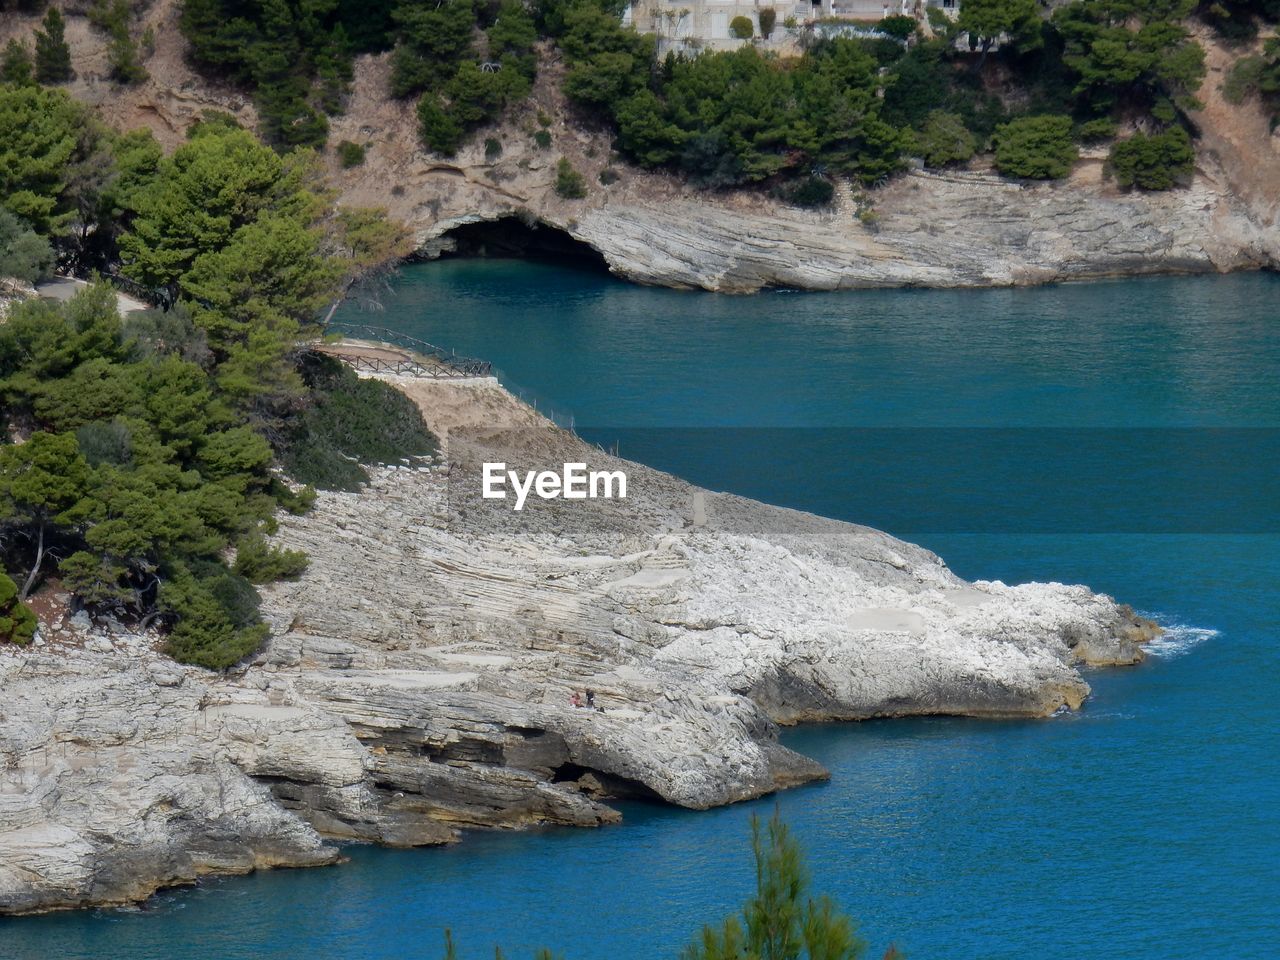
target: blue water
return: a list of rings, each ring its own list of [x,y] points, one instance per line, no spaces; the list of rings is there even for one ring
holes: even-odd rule
[[[1277,642],[1280,638],[1280,538],[1214,526],[1188,535],[1166,520],[1163,472],[1151,470],[1098,529],[1078,521],[1053,534],[1027,532],[1017,521],[922,524],[914,534],[966,577],[1084,581],[1182,628],[1142,667],[1089,673],[1095,694],[1080,713],[1036,722],[913,720],[791,730],[786,742],[829,766],[832,782],[784,793],[775,801],[808,849],[815,883],[857,917],[876,957],[891,940],[917,960],[1022,960],[1034,956],[1270,959],[1280,948],[1280,752],[1276,748]],[[632,287],[589,273],[537,264],[455,261],[411,267],[380,314],[348,313],[345,319],[394,327],[495,363],[507,383],[602,442],[635,427],[1280,427],[1280,278],[1265,275],[1132,281],[1015,291],[773,294],[741,299]],[[265,873],[163,895],[141,912],[105,911],[0,922],[0,957],[147,960],[439,957],[443,927],[452,927],[466,958],[490,956],[495,943],[517,958],[546,943],[572,958],[673,958],[695,928],[730,911],[751,887],[746,820],[773,800],[700,813],[627,805],[622,827],[472,835],[450,850],[390,851],[356,847],[341,868]],[[856,498],[850,483],[769,484],[770,463],[843,463],[850,451],[813,448],[816,435],[837,446],[848,433],[776,429],[755,457],[714,444],[663,444],[661,430],[629,434],[621,453],[680,467],[699,482],[847,517]],[[1073,478],[1072,458],[1056,458],[1046,482]],[[874,503],[858,502],[856,519],[878,523]],[[1124,479],[1129,460],[1117,455],[1111,473]]]

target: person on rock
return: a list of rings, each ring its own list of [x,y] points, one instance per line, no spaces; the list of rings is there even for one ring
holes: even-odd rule
[[[594,690],[588,689],[585,691],[586,695],[586,706],[590,709],[596,708],[595,697]]]
[[[575,708],[580,708],[583,704],[580,695],[575,689],[569,699],[571,705]]]

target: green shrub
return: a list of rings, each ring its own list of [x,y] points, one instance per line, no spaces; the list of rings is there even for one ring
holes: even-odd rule
[[[1231,43],[1247,42],[1258,35],[1258,18],[1274,21],[1280,18],[1280,4],[1275,0],[1200,0],[1195,11],[1198,18],[1210,25],[1219,36]]]
[[[731,20],[729,27],[731,34],[738,39],[745,40],[751,39],[754,35],[754,27],[750,18],[742,15],[738,15]]]
[[[456,153],[461,144],[464,132],[462,126],[451,114],[440,97],[435,92],[428,92],[420,98],[417,108],[420,140],[426,148],[450,157]]]
[[[88,12],[88,18],[94,27],[108,35],[108,59],[112,78],[124,84],[138,83],[147,79],[148,73],[142,65],[138,49],[130,34],[129,23],[132,12],[129,0],[96,0]]]
[[[881,19],[876,25],[879,30],[901,40],[906,40],[916,32],[917,24],[914,17],[900,14],[894,14]]]
[[[6,44],[0,63],[0,82],[16,86],[30,86],[36,83],[33,60],[30,51],[25,43],[12,37]]]
[[[311,388],[310,401],[284,445],[280,455],[285,471],[296,480],[324,490],[356,490],[369,479],[362,465],[395,463],[405,459],[434,455],[439,449],[435,438],[425,426],[418,408],[402,392],[379,380],[361,378],[335,358],[310,353],[300,362],[303,379]]]
[[[90,466],[96,467],[106,464],[118,467],[127,467],[132,461],[132,433],[128,425],[118,420],[94,422],[82,425],[76,431],[77,444],[81,454]]]
[[[177,661],[216,670],[223,670],[235,665],[256,651],[270,633],[259,614],[260,599],[252,584],[220,563],[204,561],[179,567],[171,578],[161,584],[158,599],[160,609],[172,624],[164,650]]]
[[[599,172],[598,179],[601,184],[607,186],[619,181],[622,177],[611,167],[606,167]]]
[[[141,83],[149,78],[149,73],[142,64],[137,45],[127,33],[111,38],[108,49],[108,60],[112,79],[127,85]]]
[[[50,274],[54,266],[55,258],[52,246],[46,238],[39,235],[25,222],[3,207],[0,207],[0,277],[11,277],[33,283]]]
[[[976,141],[959,116],[938,109],[929,113],[921,130],[915,133],[912,139],[914,147],[928,167],[941,167],[951,164],[967,162],[974,154],[976,149]]]
[[[337,146],[337,155],[342,169],[349,169],[362,165],[366,157],[366,146],[343,139]]]
[[[1266,64],[1262,56],[1254,55],[1240,58],[1233,64],[1222,86],[1222,91],[1228,102],[1238,105],[1244,102],[1248,97],[1257,92],[1259,79]]]
[[[771,37],[777,20],[777,13],[775,9],[771,7],[766,7],[759,10],[758,17],[761,36],[767,39]]]
[[[1110,165],[1117,182],[1126,187],[1134,186],[1144,190],[1164,190],[1189,183],[1194,171],[1195,153],[1189,136],[1183,127],[1173,127],[1161,133],[1150,135],[1138,134],[1114,144],[1110,156]]]
[[[0,572],[0,643],[13,643],[19,645],[25,645],[31,641],[38,626],[36,618],[29,608],[19,600],[17,584],[8,576]]]
[[[440,88],[448,82],[462,62],[475,54],[474,43],[477,20],[475,5],[469,0],[445,0],[439,3],[398,3],[393,15],[396,21],[396,46],[391,58],[391,94],[398,97]]]
[[[1240,104],[1252,96],[1260,96],[1273,103],[1280,101],[1280,38],[1271,38],[1265,44],[1262,54],[1240,58],[1235,62],[1222,86],[1225,98],[1231,103]]]
[[[129,312],[121,321],[121,339],[130,347],[132,355],[137,359],[155,356],[175,356],[204,368],[209,366],[212,356],[205,331],[195,324],[190,311],[185,304],[180,303],[167,310],[153,309]]]
[[[303,515],[312,509],[317,496],[315,488],[311,486],[305,486],[295,491],[289,486],[277,478],[273,477],[269,490],[270,494],[280,507],[293,515]]]
[[[236,557],[233,569],[235,573],[255,584],[263,584],[283,579],[295,579],[303,573],[308,563],[307,555],[301,551],[285,549],[268,545],[260,532],[254,532],[241,540],[237,545]]]
[[[1078,156],[1077,148],[1071,138],[1072,122],[1070,116],[1046,115],[1020,118],[999,126],[996,132],[996,166],[1003,175],[1031,179],[1058,179],[1067,175]]]
[[[581,199],[587,197],[587,190],[585,181],[582,175],[574,169],[566,158],[561,158],[558,163],[554,188],[557,195],[566,199]]]
[[[1076,138],[1080,143],[1093,144],[1107,141],[1115,138],[1117,131],[1115,123],[1108,118],[1099,118],[1081,124],[1076,130]]]
[[[533,138],[536,145],[541,149],[549,149],[552,144],[552,136],[546,129],[539,129],[534,134]]]
[[[253,95],[263,134],[280,150],[300,145],[322,148],[327,139],[327,114],[340,113],[351,78],[355,54],[388,50],[398,33],[402,43],[392,61],[393,84],[401,80],[401,66],[420,67],[423,59],[416,42],[424,31],[442,63],[450,62],[451,51],[442,37],[461,33],[464,52],[470,46],[475,17],[470,5],[447,4],[450,9],[426,23],[436,11],[426,5],[403,3],[300,2],[296,0],[273,2],[237,0],[181,0],[178,22],[192,62],[208,73],[241,86]],[[449,13],[456,7],[462,24],[450,35]],[[392,21],[393,7],[406,16]],[[396,97],[414,91],[396,90]]]
[[[484,148],[484,156],[487,161],[492,162],[501,157],[503,153],[503,148],[501,142],[496,138],[490,137],[485,139]]]
[[[834,199],[834,186],[830,180],[817,175],[810,175],[799,180],[784,191],[784,196],[787,201],[797,206],[807,208],[822,208],[831,206]]]

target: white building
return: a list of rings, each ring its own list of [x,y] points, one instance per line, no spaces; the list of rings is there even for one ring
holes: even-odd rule
[[[892,15],[908,15],[923,20],[927,7],[938,7],[954,17],[958,12],[960,0],[634,0],[624,11],[623,22],[645,33],[658,36],[660,53],[670,49],[694,51],[705,49],[719,50],[732,49],[749,42],[770,49],[785,50],[796,47],[800,35],[817,21],[844,20],[872,27],[879,20]],[[730,24],[741,15],[752,23],[752,39],[746,40],[734,36]],[[767,9],[774,10],[775,21],[769,37],[761,35],[760,12]]]

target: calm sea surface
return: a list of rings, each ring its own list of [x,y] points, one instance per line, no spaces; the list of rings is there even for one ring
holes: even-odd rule
[[[1269,958],[1280,952],[1280,755],[1277,742],[1280,546],[1275,435],[1280,425],[1280,278],[1264,275],[1131,281],[1015,291],[810,294],[771,292],[746,299],[638,288],[596,274],[533,262],[453,261],[409,267],[378,314],[347,309],[342,319],[388,326],[493,362],[504,382],[595,440],[699,482],[909,534],[969,578],[1082,582],[1126,600],[1174,629],[1142,667],[1090,673],[1094,695],[1079,713],[1036,722],[909,720],[791,730],[786,742],[829,766],[832,782],[782,794],[776,801],[809,851],[815,882],[858,918],[877,955],[892,940],[916,960],[1025,960],[1032,957]],[[619,828],[473,835],[449,850],[389,851],[357,847],[341,868],[265,873],[162,895],[141,911],[104,911],[0,921],[0,959],[221,960],[436,958],[448,925],[468,958],[490,956],[496,943],[515,959],[545,944],[577,960],[673,958],[697,927],[732,910],[752,884],[746,840],[750,813],[770,811],[774,799],[701,813],[630,805]],[[900,483],[884,448],[907,451]],[[959,469],[937,451],[970,451]]]

